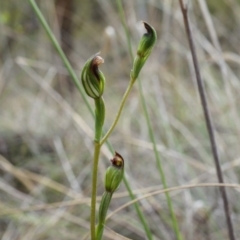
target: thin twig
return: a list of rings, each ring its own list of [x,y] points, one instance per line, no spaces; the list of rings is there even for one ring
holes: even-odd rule
[[[198,184],[192,184],[182,185],[165,189],[161,189],[145,194],[126,203],[113,211],[109,214],[108,215],[106,219],[108,219],[123,209],[130,206],[136,202],[138,202],[142,200],[150,197],[168,192],[179,191],[181,191],[185,189],[189,189],[193,188],[202,187],[206,188],[209,187],[219,187],[220,189],[223,188],[227,187],[230,188],[240,188],[240,185],[238,184],[232,184],[214,183],[200,183]]]
[[[102,146],[108,138],[112,132],[115,128],[119,120],[123,109],[127,99],[132,89],[135,79],[131,79],[122,99],[118,110],[114,121],[109,129],[105,135],[101,140],[100,145]]]
[[[184,0],[179,0],[180,5],[183,17],[185,28],[189,44],[192,56],[196,77],[198,88],[199,93],[203,110],[207,128],[209,136],[212,152],[215,164],[216,170],[217,175],[219,183],[224,183],[224,181],[222,171],[220,165],[219,156],[216,143],[212,122],[208,107],[208,103],[206,97],[206,95],[202,78],[200,73],[198,61],[194,44],[190,27],[190,25],[188,17],[188,10],[187,6],[184,6],[183,1]],[[222,196],[224,207],[225,215],[227,223],[229,238],[229,239],[234,240],[235,240],[234,232],[232,223],[230,215],[230,211],[229,206],[227,195],[225,187],[219,187]]]

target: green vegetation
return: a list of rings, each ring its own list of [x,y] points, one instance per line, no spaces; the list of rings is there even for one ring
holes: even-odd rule
[[[178,1],[112,1],[106,0],[81,2],[71,0],[45,1],[21,0],[16,3],[5,1],[1,4],[0,13],[1,34],[0,39],[0,107],[1,111],[0,132],[0,235],[2,239],[92,239],[90,232],[98,239],[131,239],[138,240],[149,239],[224,240],[229,238],[224,209],[217,177],[207,130],[197,88],[194,69],[180,8]],[[236,239],[240,238],[238,228],[240,215],[239,194],[239,142],[240,136],[238,99],[240,88],[239,16],[240,4],[239,0],[223,1],[212,1],[200,0],[189,2],[189,14],[200,71],[205,87],[218,152],[229,202],[230,215]],[[109,162],[117,151],[125,158],[123,168],[119,168]],[[97,64],[93,74],[88,72],[92,59]],[[144,49],[150,43],[156,45],[149,52]],[[148,35],[159,37],[148,42]]]

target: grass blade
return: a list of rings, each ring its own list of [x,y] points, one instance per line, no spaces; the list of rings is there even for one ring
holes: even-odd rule
[[[140,81],[137,81],[138,83],[139,90],[141,103],[143,107],[144,114],[147,124],[150,138],[153,144],[154,152],[160,177],[163,184],[164,189],[167,189],[167,185],[165,175],[162,167],[160,158],[159,153],[157,150],[157,148],[154,136],[153,129],[151,125],[150,118],[147,109],[147,107],[144,95],[143,96],[142,86]],[[177,240],[181,240],[182,239],[177,220],[173,209],[172,202],[170,196],[168,192],[165,193],[168,205],[172,220],[172,225],[176,235]],[[118,0],[117,3],[122,22],[125,32],[127,40],[129,52],[131,57],[132,63],[133,61],[133,55],[130,38],[130,35],[127,29],[123,8],[121,0]]]
[[[195,71],[197,81],[198,89],[205,118],[207,129],[209,136],[211,147],[212,152],[216,169],[216,171],[219,183],[223,184],[224,182],[223,176],[220,164],[218,151],[214,133],[214,131],[210,114],[208,104],[204,87],[203,81],[201,77],[198,61],[194,44],[188,16],[188,10],[187,6],[184,6],[183,0],[179,0],[180,5],[183,17],[185,28],[189,44]],[[230,211],[229,206],[227,195],[225,187],[220,187],[222,188],[219,188],[223,200],[224,208],[227,224],[228,229],[229,239],[234,240],[235,240],[234,232],[232,223],[230,215]]]

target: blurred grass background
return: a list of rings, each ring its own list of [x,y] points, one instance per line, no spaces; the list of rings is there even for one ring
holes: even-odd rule
[[[82,239],[89,231],[89,217],[90,213],[89,200],[91,185],[91,164],[93,149],[93,121],[81,97],[73,85],[67,71],[40,24],[28,2],[21,0],[17,2],[10,0],[0,2],[0,113],[0,235],[3,240],[32,239]],[[208,136],[197,91],[194,72],[178,1],[169,0],[135,1],[124,0],[123,3],[134,52],[140,38],[144,31],[140,20],[148,21],[158,32],[158,41],[140,76],[158,147],[169,187],[187,184],[217,182]],[[225,183],[239,183],[240,175],[240,167],[239,142],[240,138],[239,107],[240,22],[240,0],[189,1],[189,12],[202,74],[204,80],[216,134]],[[106,0],[82,1],[66,0],[46,1],[36,1],[78,75],[85,61],[99,50],[106,63],[100,66],[106,77],[106,89],[104,95],[106,106],[106,130],[112,123],[122,96],[128,84],[131,62],[124,31],[115,1]],[[136,84],[129,98],[119,123],[109,139],[113,146],[125,158],[126,174],[137,196],[162,188]],[[222,203],[218,189],[213,188],[196,188],[176,191],[171,193],[174,207],[184,239],[195,240],[223,240],[228,238]],[[170,218],[164,194],[160,194],[140,201],[141,207],[156,239],[175,239],[170,224]],[[114,215],[108,220],[104,239],[145,239],[145,235],[132,205]],[[228,189],[229,199],[236,238],[240,238],[240,218],[239,189]],[[102,152],[99,169],[99,197],[103,191],[103,177],[111,155],[105,146]],[[111,204],[110,212],[130,201],[123,183]]]

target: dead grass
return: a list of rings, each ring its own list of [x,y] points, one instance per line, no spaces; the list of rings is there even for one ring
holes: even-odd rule
[[[1,36],[0,41],[1,66],[0,71],[0,107],[1,111],[0,132],[0,233],[1,239],[21,240],[60,239],[84,239],[89,231],[89,216],[90,176],[92,152],[93,121],[77,91],[66,84],[68,74],[26,1],[18,1],[13,8],[13,1],[6,1],[0,11]],[[202,112],[196,86],[194,74],[178,1],[156,1],[123,1],[129,28],[131,32],[134,52],[141,33],[138,26],[140,20],[145,20],[156,28],[159,38],[155,50],[144,67],[140,78],[142,82],[149,111],[168,184],[174,190],[171,194],[184,239],[195,240],[199,239],[224,240],[228,238],[222,204],[217,187],[217,180]],[[239,40],[239,1],[200,1],[190,1],[190,15],[202,74],[205,84],[215,129],[222,167],[229,197],[236,237],[240,239],[239,224],[240,220],[239,189],[239,144],[240,134],[239,119],[240,63]],[[110,0],[90,1],[85,4],[77,3],[74,12],[68,13],[74,29],[71,35],[70,59],[79,75],[84,62],[93,54],[101,50],[105,63],[102,67],[107,80],[105,98],[107,112],[106,129],[110,126],[128,82],[131,65],[124,33],[116,7]],[[129,98],[119,123],[110,138],[113,147],[124,156],[126,165],[126,174],[137,197],[156,239],[174,239],[169,220],[169,214],[159,178],[145,120],[142,111],[137,87],[135,87]],[[107,222],[105,239],[145,239],[144,233],[123,185],[114,197],[109,213],[111,217]],[[52,1],[41,1],[40,6],[59,40],[60,25],[56,16],[56,9]],[[105,145],[102,150],[99,173],[101,180],[111,155]],[[100,180],[98,196],[103,192],[103,184]],[[17,13],[15,17],[7,15],[13,13]]]

